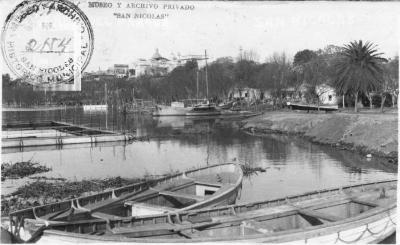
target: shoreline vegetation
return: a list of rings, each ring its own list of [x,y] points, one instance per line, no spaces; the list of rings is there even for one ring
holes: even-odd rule
[[[93,179],[77,181],[69,181],[63,178],[49,178],[42,176],[33,178],[32,176],[30,179],[36,179],[36,181],[27,183],[8,195],[1,195],[1,216],[5,217],[11,212],[18,210],[51,203],[58,202],[73,198],[80,196],[84,196],[103,191],[113,188],[117,188],[122,186],[140,182],[146,180],[138,178],[130,179],[118,177],[114,177],[103,179]]]
[[[28,161],[12,163],[2,163],[1,167],[2,173],[2,181],[8,179],[27,178],[24,185],[18,187],[17,190],[7,195],[1,195],[1,216],[5,217],[11,212],[18,210],[62,201],[81,196],[85,196],[110,189],[121,187],[127,185],[144,181],[150,181],[158,177],[162,177],[174,173],[173,169],[168,174],[157,176],[147,174],[141,178],[123,178],[119,176],[106,178],[102,179],[98,179],[68,180],[64,178],[58,178],[42,176],[30,176],[35,174],[48,172],[52,169],[31,160]]]
[[[11,163],[2,163],[1,166],[1,181],[3,181],[7,178],[12,179],[22,178],[28,176],[38,173],[42,173],[50,171],[52,169],[45,166],[39,165],[39,163],[35,162],[34,163],[31,159],[27,161],[17,162],[13,164]]]
[[[359,153],[367,157],[380,157],[387,158],[389,162],[397,164],[398,158],[398,112],[381,114],[382,113],[349,113],[343,112],[322,114],[290,111],[270,111],[259,116],[247,119],[242,121],[241,129],[250,134],[255,135],[261,135],[273,133],[297,135],[304,137],[315,143],[329,145]]]

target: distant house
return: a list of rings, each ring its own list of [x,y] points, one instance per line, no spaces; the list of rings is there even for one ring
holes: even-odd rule
[[[170,72],[171,71],[176,67],[180,65],[182,65],[182,61],[172,54],[170,59],[164,57],[160,54],[158,49],[156,49],[155,52],[150,59],[145,59],[141,58],[139,59],[131,65],[135,77],[143,75],[148,75],[163,76]]]
[[[246,101],[247,102],[252,102],[258,100],[262,98],[261,92],[259,89],[249,88],[247,87],[243,88],[239,88],[235,87],[237,88],[233,88],[228,92],[228,96],[231,100],[234,99],[241,99]]]
[[[336,94],[336,92],[334,88],[326,84],[322,84],[322,85],[316,87],[316,93],[320,95],[319,97],[321,104],[334,105],[338,104],[338,100]]]
[[[315,93],[319,96],[319,100],[320,104],[332,105],[336,105],[338,102],[336,94],[336,90],[328,84],[324,83],[325,84],[317,85],[315,88]],[[301,101],[306,102],[307,102],[307,100],[306,95],[309,88],[309,85],[305,84],[302,84],[299,88],[299,92],[301,95]]]
[[[307,97],[307,93],[311,85],[304,83],[302,85],[296,88],[294,87],[290,87],[282,89],[281,91],[283,98],[289,101],[296,102],[311,103]],[[319,96],[320,104],[332,105],[336,105],[338,102],[335,89],[327,84],[323,84],[316,87],[316,92]],[[266,100],[272,100],[272,90],[265,90],[262,97]]]
[[[114,70],[113,68],[114,74],[115,76],[119,78],[128,77],[129,75],[129,66],[126,64],[114,64]]]
[[[294,87],[287,87],[289,88],[285,88],[281,89],[281,91],[283,98],[289,101],[300,100],[301,98],[301,92],[300,92]],[[272,100],[273,98],[273,91],[272,89],[268,89],[264,91],[262,97],[265,100]]]

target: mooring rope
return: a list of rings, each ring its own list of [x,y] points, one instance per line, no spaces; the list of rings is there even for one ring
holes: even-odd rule
[[[394,224],[396,227],[397,225],[397,223],[392,220],[389,209],[388,212],[387,210],[389,219],[393,225]]]
[[[389,221],[387,221],[386,224],[382,230],[378,232],[372,232],[368,226],[368,223],[367,225],[367,229],[370,234],[375,235],[376,235],[385,231],[389,224]]]
[[[353,243],[359,241],[367,231],[367,229],[365,229],[357,238],[351,241],[346,241],[340,238],[340,232],[337,232],[338,235],[336,240],[335,242],[336,244],[339,240],[340,241],[347,244]]]
[[[377,232],[372,232],[367,223],[366,225],[366,229],[355,239],[351,241],[347,241],[343,240],[340,236],[340,232],[337,232],[338,235],[336,240],[335,242],[336,244],[339,240],[340,241],[347,244],[353,243],[359,241],[367,231],[372,235],[374,235],[374,236],[384,232],[387,228],[389,225],[389,221],[396,225],[396,224],[391,218],[389,214],[389,219],[386,223],[384,227],[381,231]]]

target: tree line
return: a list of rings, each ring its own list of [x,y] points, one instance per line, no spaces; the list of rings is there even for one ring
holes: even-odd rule
[[[235,59],[231,57],[221,57],[201,68],[196,60],[188,60],[185,65],[177,67],[165,76],[150,76],[146,75],[135,78],[124,79],[116,78],[101,78],[97,80],[82,80],[82,92],[47,92],[45,97],[43,91],[33,91],[31,86],[10,80],[9,76],[3,74],[3,104],[31,105],[48,103],[61,104],[94,104],[104,103],[105,98],[111,103],[120,104],[133,102],[133,98],[139,99],[153,100],[159,103],[185,99],[206,98],[206,78],[208,82],[208,97],[218,101],[228,99],[230,90],[234,88],[240,90],[248,87],[268,91],[274,105],[282,104],[289,88],[301,95],[309,103],[320,104],[320,98],[325,92],[320,85],[328,85],[336,90],[337,95],[342,96],[341,104],[353,104],[356,111],[360,100],[371,106],[379,104],[382,109],[385,104],[395,105],[398,95],[398,56],[388,59],[384,58],[376,45],[370,42],[355,41],[342,46],[329,45],[322,49],[316,50],[302,50],[297,52],[292,59],[285,53],[274,53],[263,62],[259,62],[259,55],[252,51],[242,51]],[[107,86],[107,96],[105,96],[105,86]]]

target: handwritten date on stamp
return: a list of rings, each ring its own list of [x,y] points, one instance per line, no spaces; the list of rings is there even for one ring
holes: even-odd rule
[[[49,37],[42,41],[42,42],[35,39],[34,38],[30,39],[26,46],[26,52],[47,53],[69,53],[73,52],[73,50],[69,48],[71,47],[71,42],[72,38],[70,37],[59,38],[55,37]]]

